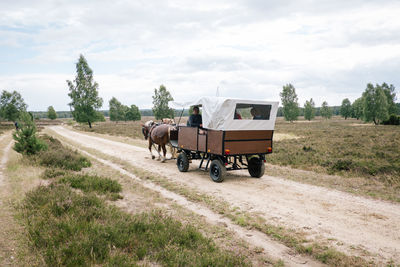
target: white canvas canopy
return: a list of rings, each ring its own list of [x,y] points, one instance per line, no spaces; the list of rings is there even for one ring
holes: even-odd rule
[[[173,108],[187,108],[191,106],[202,106],[202,115],[203,127],[207,129],[222,130],[274,130],[275,123],[279,102],[270,101],[252,100],[238,99],[219,97],[202,97],[197,100],[183,103],[171,102]],[[235,112],[239,106],[253,106],[251,105],[263,107],[267,105],[269,113],[268,116],[263,119],[235,119]]]

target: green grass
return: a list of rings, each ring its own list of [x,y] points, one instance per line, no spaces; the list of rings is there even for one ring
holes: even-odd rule
[[[113,200],[122,199],[122,196],[118,194],[122,191],[122,186],[116,181],[106,177],[100,177],[95,175],[81,174],[68,173],[58,178],[57,183],[61,183],[66,184],[70,186],[75,189],[79,189],[86,193],[90,192],[94,192],[98,194],[105,195],[108,197],[106,198]]]
[[[43,166],[55,168],[59,168],[69,170],[79,171],[83,168],[91,166],[90,162],[87,158],[82,156],[77,152],[63,146],[60,141],[49,136],[45,135],[40,137],[44,141],[48,144],[48,149],[39,153],[33,157],[39,164]]]
[[[249,265],[242,257],[216,247],[212,240],[205,237],[191,225],[184,225],[160,211],[135,215],[129,215],[112,206],[107,205],[104,201],[92,193],[80,194],[73,191],[68,185],[60,184],[52,184],[46,187],[41,186],[27,194],[20,209],[33,246],[37,252],[41,255],[48,266],[57,266],[61,265],[76,266],[104,265],[115,266],[131,266],[142,260],[146,260],[169,266],[238,266]]]

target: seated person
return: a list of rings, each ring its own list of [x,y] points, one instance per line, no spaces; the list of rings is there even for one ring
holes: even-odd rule
[[[188,123],[187,121],[187,126],[194,127],[202,127],[202,117],[199,113],[199,107],[195,106],[193,109],[193,113],[189,118]]]
[[[236,110],[235,109],[234,119],[238,119],[241,120],[242,118],[238,111]]]
[[[253,120],[261,120],[262,118],[263,117],[259,114],[258,110],[257,110],[254,108],[252,108],[251,111],[251,115],[253,116]]]

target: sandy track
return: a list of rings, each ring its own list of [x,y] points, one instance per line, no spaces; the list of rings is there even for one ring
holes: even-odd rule
[[[178,183],[183,183],[203,192],[211,194],[247,211],[257,212],[270,222],[299,230],[303,230],[310,236],[327,242],[348,254],[366,256],[373,259],[382,264],[391,259],[398,263],[400,262],[400,205],[360,197],[334,190],[299,183],[265,175],[259,179],[250,178],[247,172],[231,172],[222,184],[212,182],[207,173],[197,170],[194,161],[188,173],[180,173],[177,169],[174,161],[162,163],[150,159],[148,151],[143,148],[88,135],[70,130],[60,126],[50,127],[57,133],[83,146],[96,149],[111,156],[119,158],[135,166],[149,170],[155,173],[161,174]]]

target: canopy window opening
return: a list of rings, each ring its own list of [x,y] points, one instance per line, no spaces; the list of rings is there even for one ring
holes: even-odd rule
[[[234,116],[234,120],[268,120],[270,119],[271,107],[273,106],[269,105],[255,104],[251,104],[237,103],[236,106]]]

